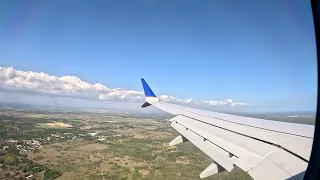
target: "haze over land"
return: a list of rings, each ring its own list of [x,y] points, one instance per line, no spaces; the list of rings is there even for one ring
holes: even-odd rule
[[[110,88],[98,83],[90,84],[82,80],[75,76],[66,76],[58,77],[43,73],[17,70],[11,67],[0,67],[0,101],[6,102],[32,104],[37,105],[63,106],[70,107],[97,108],[109,108],[137,111],[138,112],[145,112],[140,107],[144,100],[144,94],[142,91],[132,90],[128,90],[120,88]],[[236,102],[231,99],[223,100],[195,100],[191,98],[182,99],[168,95],[158,95],[159,99],[166,102],[175,103],[193,107],[224,112],[278,112],[289,111],[285,108],[279,109],[273,109],[265,108],[263,104],[252,104],[248,102]],[[305,108],[300,108],[292,111],[315,111],[315,109]],[[140,85],[139,78],[135,81]],[[150,108],[152,112],[157,110]]]

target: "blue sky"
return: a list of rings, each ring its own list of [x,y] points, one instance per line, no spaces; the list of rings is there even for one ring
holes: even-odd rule
[[[169,94],[177,97],[203,100],[210,99],[220,100],[231,99],[251,104],[252,110],[314,110],[316,105],[317,75],[316,48],[310,2],[304,1],[286,1],[272,0],[261,2],[249,0],[243,1],[133,1],[31,1],[23,1],[5,0],[0,2],[0,66],[12,66],[17,70],[43,72],[56,76],[74,75],[91,84],[98,83],[114,88],[119,87],[127,89],[142,90],[139,78],[144,77],[153,89],[156,94]]]

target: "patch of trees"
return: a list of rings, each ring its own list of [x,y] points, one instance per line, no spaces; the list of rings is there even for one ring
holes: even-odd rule
[[[44,173],[44,179],[47,180],[51,180],[56,178],[62,175],[62,173],[61,172],[50,169],[46,169]]]

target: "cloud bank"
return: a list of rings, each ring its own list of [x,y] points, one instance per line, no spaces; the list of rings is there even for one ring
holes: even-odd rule
[[[144,94],[142,91],[128,90],[117,88],[110,88],[98,83],[94,84],[90,84],[82,80],[75,76],[67,76],[57,77],[41,72],[23,71],[15,69],[11,67],[0,67],[0,89],[3,91],[26,93],[30,94],[54,96],[74,98],[87,99],[105,101],[121,101],[144,102]],[[158,99],[168,102],[181,104],[185,104],[217,106],[244,106],[248,104],[241,102],[234,102],[231,99],[219,101],[215,100],[210,100],[196,101],[191,98],[187,99],[181,99],[167,95],[160,95]]]

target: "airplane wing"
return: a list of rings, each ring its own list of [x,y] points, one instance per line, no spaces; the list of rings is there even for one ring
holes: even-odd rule
[[[307,168],[312,147],[314,130],[314,126],[253,118],[208,111],[182,106],[161,101],[157,98],[144,79],[141,79],[145,94],[145,102],[141,107],[147,107],[152,105],[175,116],[171,120],[171,126],[181,134],[169,143],[169,145],[175,145],[187,141],[191,142],[212,159],[212,163],[200,174],[200,178],[204,178],[226,170],[230,172],[234,166],[237,166],[249,174],[253,179],[260,180],[265,180],[302,179]]]

